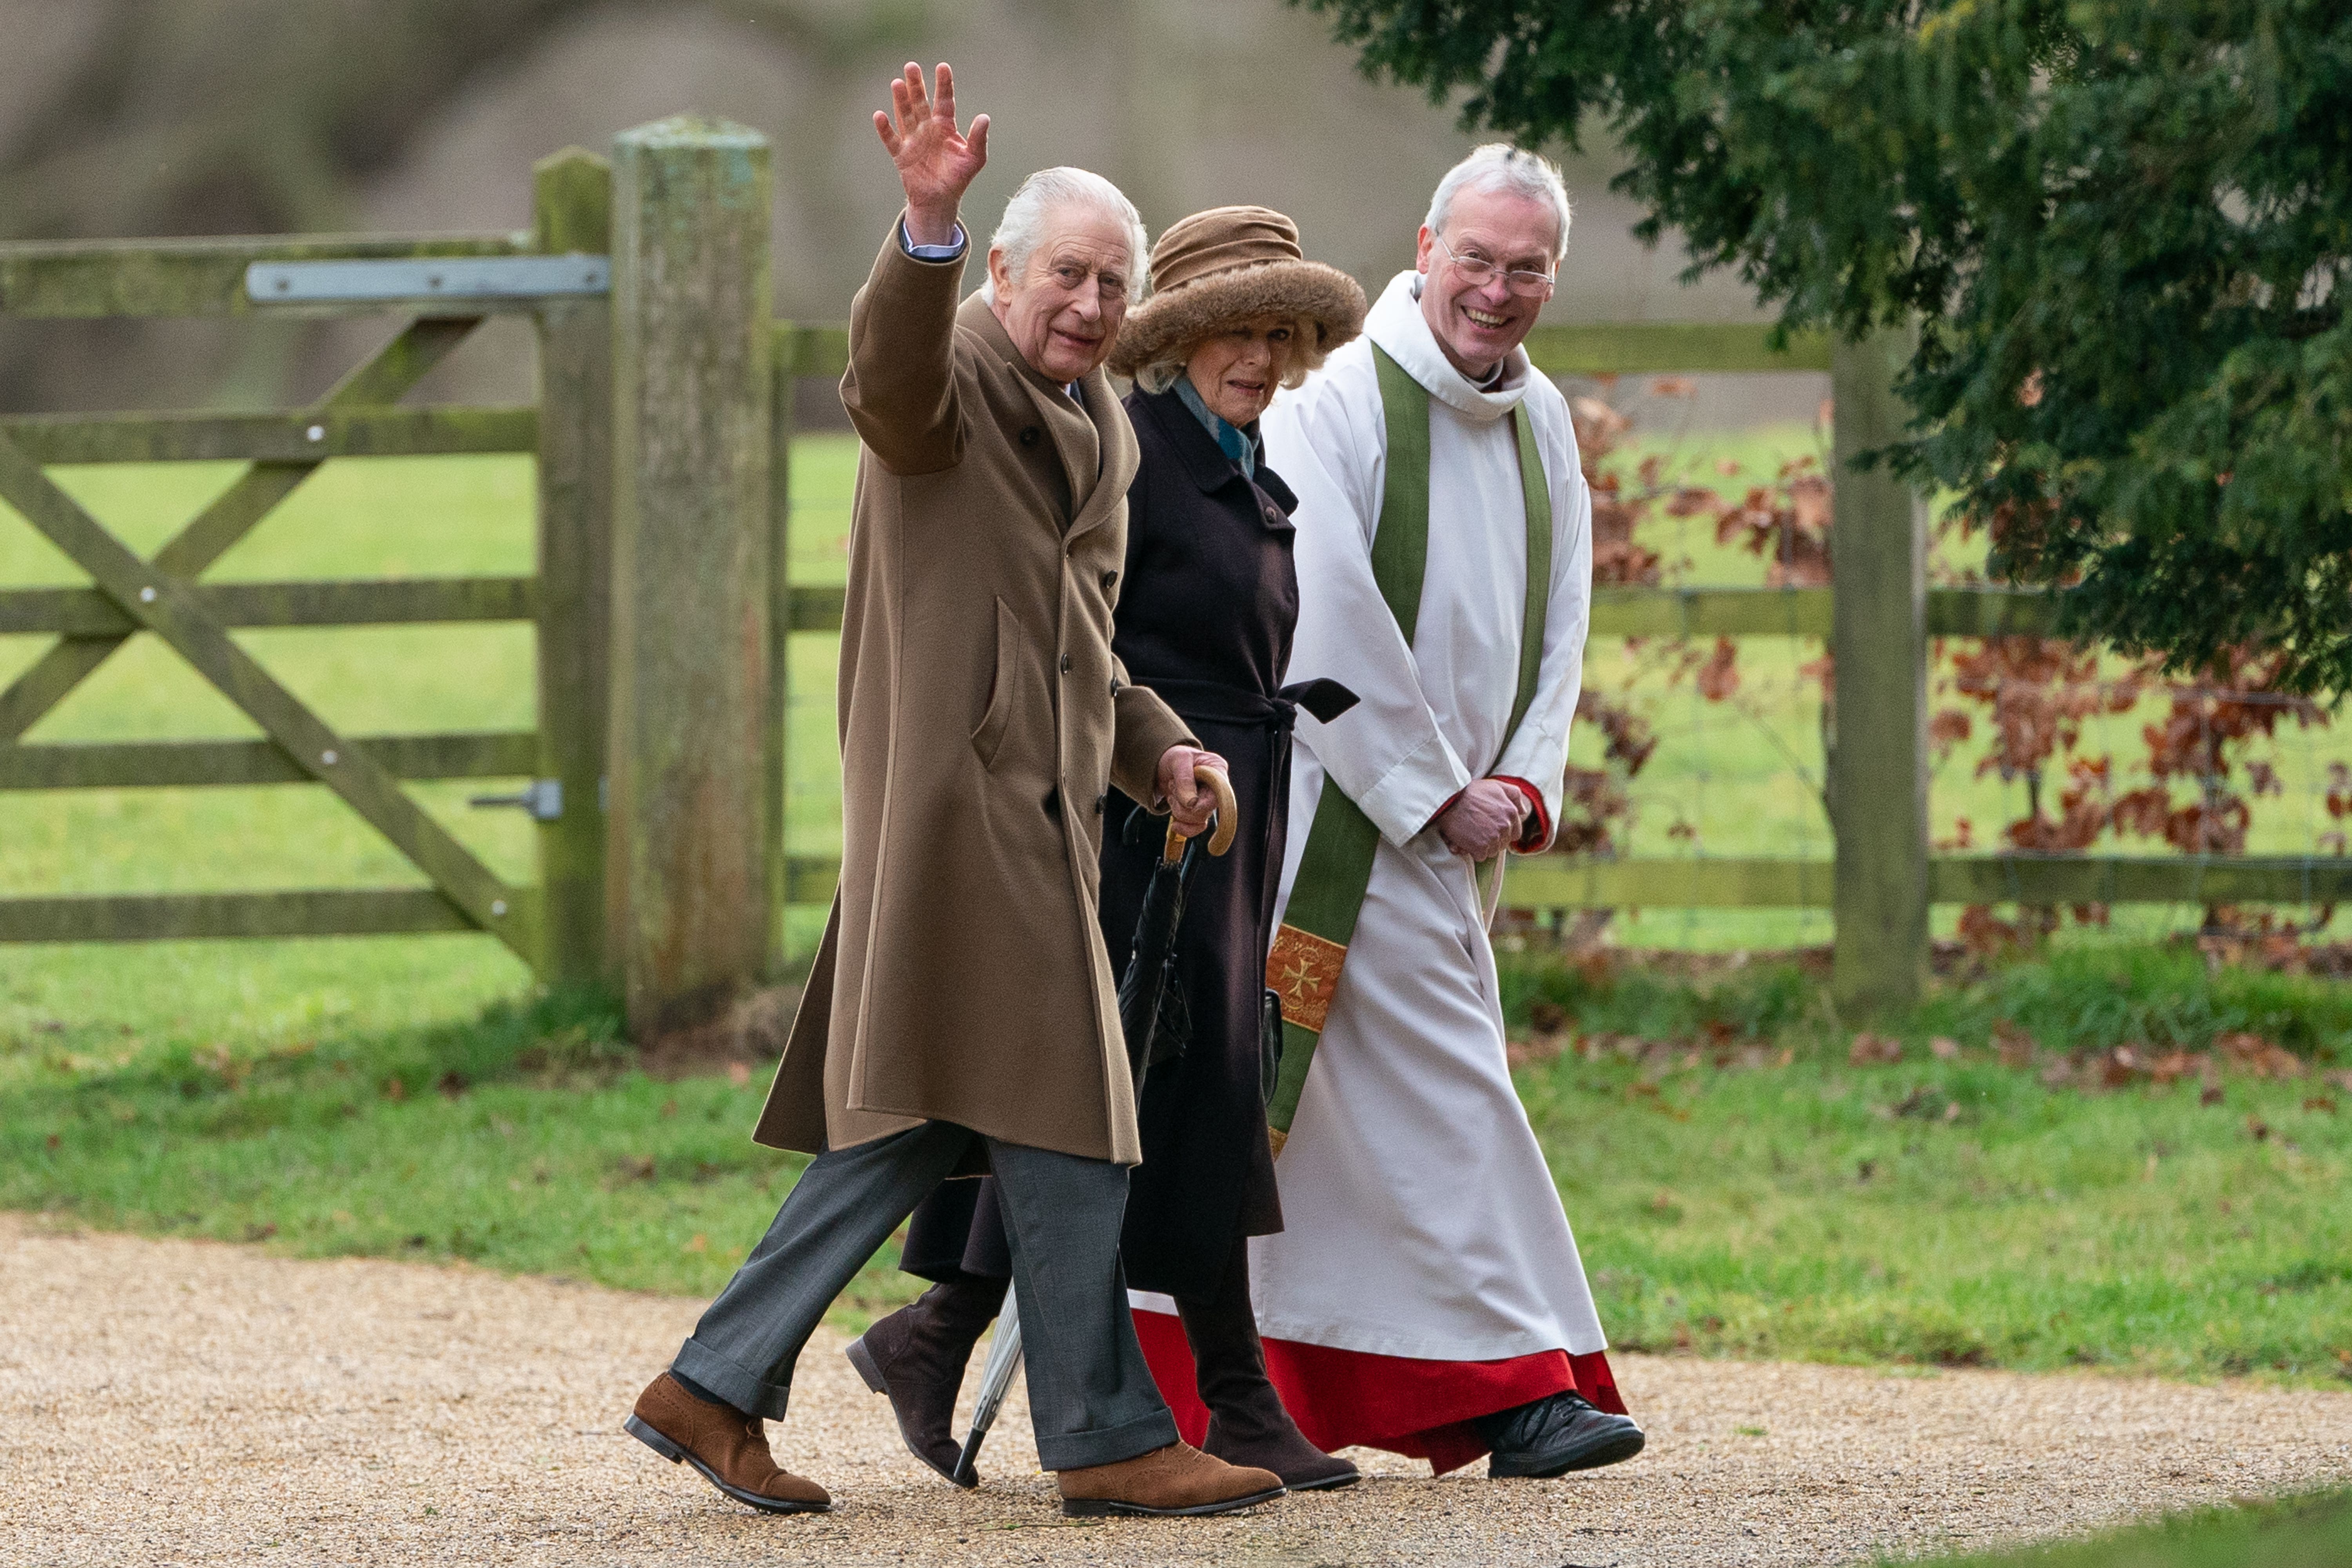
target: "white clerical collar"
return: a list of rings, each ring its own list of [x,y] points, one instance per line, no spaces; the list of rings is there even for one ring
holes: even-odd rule
[[[1523,400],[1530,381],[1531,365],[1523,348],[1514,348],[1498,368],[1495,381],[1485,388],[1472,383],[1447,359],[1421,312],[1418,298],[1422,274],[1408,270],[1393,279],[1372,307],[1366,321],[1365,334],[1435,397],[1481,423],[1500,419]]]

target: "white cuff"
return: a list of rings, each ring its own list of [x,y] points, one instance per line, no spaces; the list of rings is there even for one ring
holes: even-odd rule
[[[967,236],[960,221],[956,224],[952,241],[946,245],[918,245],[913,242],[902,216],[898,230],[902,249],[912,258],[922,261],[940,262],[958,259],[963,255],[967,247]]]

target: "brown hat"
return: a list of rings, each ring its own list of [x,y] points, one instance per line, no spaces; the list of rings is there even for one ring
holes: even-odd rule
[[[1318,340],[1310,350],[1314,360],[1360,333],[1367,308],[1364,291],[1355,280],[1334,268],[1304,259],[1293,220],[1261,205],[1216,207],[1182,218],[1164,231],[1151,253],[1152,297],[1128,314],[1108,367],[1128,376],[1169,353],[1236,322],[1269,314],[1314,321]]]

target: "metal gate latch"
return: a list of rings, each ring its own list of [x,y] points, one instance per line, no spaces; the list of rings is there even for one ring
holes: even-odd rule
[[[558,821],[563,814],[563,793],[562,781],[555,779],[533,779],[522,792],[512,795],[488,795],[470,797],[468,804],[475,807],[517,807],[527,811],[538,822]]]
[[[606,294],[611,290],[609,257],[576,255],[264,261],[250,263],[246,271],[247,296],[254,302],[295,304],[394,302],[446,300],[463,301],[531,301],[541,298]]]

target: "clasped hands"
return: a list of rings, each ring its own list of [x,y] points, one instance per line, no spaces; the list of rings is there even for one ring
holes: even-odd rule
[[[1436,825],[1448,847],[1457,855],[1475,862],[1494,858],[1517,841],[1524,832],[1530,807],[1525,795],[1516,786],[1491,778],[1474,781],[1437,818]]]

